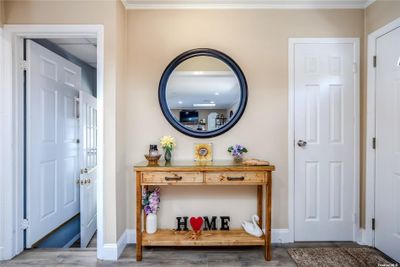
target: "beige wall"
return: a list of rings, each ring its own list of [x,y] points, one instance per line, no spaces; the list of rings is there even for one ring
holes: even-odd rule
[[[105,228],[104,235],[104,243],[115,243],[120,236],[116,234],[122,232],[121,228],[125,229],[125,225],[126,221],[124,212],[117,212],[117,197],[116,190],[120,191],[124,187],[119,184],[124,182],[124,178],[122,175],[117,179],[118,175],[125,172],[117,161],[121,162],[123,157],[123,146],[118,138],[117,131],[121,132],[121,122],[116,120],[117,115],[123,114],[121,104],[117,102],[123,98],[119,95],[123,93],[124,85],[124,74],[121,74],[124,68],[122,61],[125,57],[125,50],[120,48],[124,46],[124,40],[120,33],[123,17],[121,8],[122,4],[119,0],[101,1],[36,1],[32,0],[20,1],[10,1],[5,1],[5,23],[10,24],[100,24],[104,25],[104,42],[105,47],[104,64],[104,132],[104,224]],[[118,204],[124,206],[126,202],[124,192],[118,192]]]
[[[400,0],[377,0],[366,9],[365,16],[366,21],[365,25],[365,29],[367,34],[371,33],[381,27],[400,17]]]
[[[2,0],[0,0],[0,27],[3,26],[4,22],[4,13],[5,15],[4,10],[4,1]]]
[[[127,12],[121,1],[118,1],[117,14],[117,39],[118,41],[117,45],[118,57],[116,89],[117,97],[116,123],[117,127],[117,138],[116,143],[117,149],[116,162],[117,166],[116,171],[116,202],[117,226],[117,237],[120,237],[124,232],[126,228],[126,219],[127,202],[126,195],[128,192],[126,187],[125,176],[126,171],[125,168],[125,124],[125,109],[124,92],[126,88],[127,58],[126,60],[127,50]]]
[[[273,196],[273,228],[288,228],[288,144],[287,140],[288,126],[288,37],[363,37],[364,29],[364,10],[291,10],[191,11],[170,10],[166,11],[132,11],[128,12],[128,80],[125,99],[126,115],[126,165],[131,166],[134,162],[141,161],[150,143],[157,143],[160,135],[171,134],[176,137],[178,145],[172,156],[177,159],[192,159],[193,143],[201,141],[214,143],[214,159],[229,159],[226,149],[229,145],[240,143],[248,147],[250,156],[269,160],[278,167],[273,176],[274,185]],[[199,47],[209,47],[223,51],[233,58],[242,69],[247,79],[249,88],[249,97],[247,109],[238,124],[226,134],[212,139],[201,140],[184,136],[169,125],[159,108],[157,94],[159,80],[164,69],[173,58],[184,51]],[[180,188],[162,188],[162,199],[160,215],[161,226],[173,227],[175,215],[212,215],[227,214],[231,216],[233,226],[238,226],[242,219],[248,219],[255,211],[255,188],[208,187],[200,189]],[[127,169],[128,193],[128,228],[134,228],[135,205],[134,178],[131,170]],[[188,201],[187,196],[192,196]]]

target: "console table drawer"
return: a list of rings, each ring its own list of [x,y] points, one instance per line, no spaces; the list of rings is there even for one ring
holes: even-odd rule
[[[142,174],[142,183],[145,184],[174,184],[174,183],[178,184],[201,183],[203,183],[203,174],[200,172],[145,172],[143,173]]]
[[[264,183],[265,179],[265,173],[263,172],[207,172],[205,175],[205,179],[206,183],[213,184],[211,183],[222,184],[253,184]]]

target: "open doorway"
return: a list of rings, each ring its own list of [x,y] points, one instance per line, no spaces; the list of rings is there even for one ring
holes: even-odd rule
[[[38,39],[24,39],[24,64],[23,72],[24,86],[24,222],[24,248],[43,248],[96,247],[95,242],[91,242],[97,229],[97,201],[96,197],[97,179],[97,88],[96,79],[97,57],[96,38],[60,38]]]
[[[0,237],[3,241],[4,246],[0,255],[0,259],[9,259],[21,253],[26,247],[26,241],[27,229],[33,225],[26,218],[26,199],[25,182],[27,176],[25,172],[30,166],[26,166],[25,126],[26,120],[25,107],[27,103],[25,97],[26,88],[24,75],[29,74],[25,70],[30,67],[25,59],[24,46],[26,40],[51,39],[70,39],[91,38],[96,40],[96,101],[97,115],[91,119],[96,122],[97,133],[96,138],[97,147],[96,156],[97,167],[96,192],[94,197],[97,202],[97,230],[96,235],[97,257],[101,259],[111,258],[104,249],[103,234],[103,151],[103,140],[104,124],[103,120],[104,94],[104,25],[5,25],[1,34],[1,45],[0,56],[2,63],[1,82],[2,102],[8,105],[2,105],[2,111],[4,115],[0,121],[2,132],[0,143],[2,148],[2,167],[0,171],[0,184],[3,202],[0,212],[0,223],[4,230],[4,235]],[[79,174],[74,180],[76,184],[81,181],[88,183],[88,179],[93,178],[86,175],[90,173],[88,168],[88,173]],[[69,73],[67,83],[73,84],[72,73]],[[33,213],[40,213],[40,210],[32,210]],[[55,63],[50,60],[46,66]],[[33,128],[41,126],[33,124]],[[39,132],[43,138],[44,132]],[[50,205],[43,200],[43,204]],[[49,234],[59,227],[55,227]],[[66,69],[71,69],[70,64]],[[79,141],[81,145],[82,136]]]

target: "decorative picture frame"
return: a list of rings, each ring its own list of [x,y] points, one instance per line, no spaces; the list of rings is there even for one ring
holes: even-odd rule
[[[212,161],[213,159],[213,144],[211,143],[195,143],[194,146],[194,160],[197,161]]]

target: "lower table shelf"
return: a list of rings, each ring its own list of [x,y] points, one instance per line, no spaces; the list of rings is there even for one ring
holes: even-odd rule
[[[243,230],[239,229],[224,231],[203,231],[201,235],[196,240],[191,238],[191,232],[187,231],[163,230],[159,230],[153,234],[142,233],[142,245],[145,246],[261,246],[265,244],[264,237],[255,237],[248,234]]]

